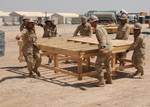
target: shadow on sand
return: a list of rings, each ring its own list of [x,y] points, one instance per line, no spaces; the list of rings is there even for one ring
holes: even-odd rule
[[[83,78],[84,81],[82,82],[83,81],[78,81],[77,78],[72,77],[65,74],[62,74],[62,72],[60,76],[60,72],[57,76],[57,74],[46,69],[45,69],[41,71],[40,70],[42,77],[39,77],[41,78],[35,76],[33,79],[36,79],[51,83],[65,87],[70,87],[77,88],[84,91],[85,90],[87,90],[87,88],[91,88],[96,87],[95,84],[97,81],[95,78],[94,80],[90,78],[86,79],[88,78]],[[27,74],[28,76],[27,70],[22,70],[27,68],[25,67],[27,66],[22,66],[24,67],[1,67],[0,69],[4,69],[4,71],[8,71],[19,75],[20,76],[3,77],[5,78],[0,79],[0,83],[2,83],[4,81],[11,79],[23,79],[27,78]],[[116,72],[117,74],[117,76],[113,76],[113,80],[118,79],[124,78],[128,78],[128,73],[122,72]],[[71,67],[67,68],[63,68],[69,70],[73,72],[75,72],[77,69],[77,67]],[[91,71],[95,70],[95,69],[91,67],[90,70]],[[83,67],[83,69],[87,69],[85,68]]]

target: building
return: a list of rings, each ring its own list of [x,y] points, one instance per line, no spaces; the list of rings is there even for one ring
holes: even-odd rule
[[[6,20],[9,19],[9,12],[0,11],[0,27],[2,25],[6,25],[7,24]]]
[[[18,11],[14,11],[16,12],[12,12],[11,11],[10,16],[13,20],[12,23],[13,25],[20,24],[22,21],[22,19],[24,16],[29,18],[35,21],[37,21],[37,20],[39,17],[45,19],[43,18],[50,17],[50,19],[52,14],[50,13],[44,12],[46,13],[42,12],[30,12]]]
[[[73,13],[53,13],[55,14],[51,15],[51,19],[54,20],[55,24],[72,24],[72,19],[75,18],[79,18],[79,14]]]

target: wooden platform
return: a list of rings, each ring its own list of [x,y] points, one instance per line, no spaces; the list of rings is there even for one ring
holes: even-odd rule
[[[89,68],[91,65],[91,60],[90,62],[91,57],[96,56],[98,52],[98,45],[97,47],[98,42],[97,42],[96,38],[92,37],[93,38],[85,37],[81,37],[83,38],[77,37],[58,37],[49,39],[45,38],[39,38],[37,42],[41,50],[54,57],[54,65],[53,69],[57,74],[57,72],[61,72],[66,73],[70,75],[75,75],[73,76],[78,77],[79,80],[81,80],[83,76],[90,76],[96,74],[93,72],[87,72],[89,71],[83,72],[83,65],[85,65]],[[112,51],[113,53],[113,57],[111,63],[113,71],[115,71],[117,67],[116,66],[116,53],[123,52],[125,52],[130,46],[132,42],[133,41],[119,40],[111,40],[113,46]],[[72,72],[62,69],[59,65],[59,56],[64,56],[77,62],[77,70],[76,72]],[[19,50],[21,56],[22,55],[20,51]],[[19,44],[21,44],[21,41],[18,42],[20,42]],[[22,45],[18,45],[20,46]],[[20,47],[19,49],[21,49]]]

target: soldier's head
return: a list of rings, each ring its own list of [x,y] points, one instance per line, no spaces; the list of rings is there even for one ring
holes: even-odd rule
[[[87,17],[86,16],[82,16],[81,18],[81,22],[82,24],[86,24],[87,22]]]
[[[127,23],[128,19],[128,16],[125,14],[124,14],[119,18],[120,24],[122,24],[123,25]]]
[[[95,28],[96,28],[99,20],[97,16],[93,15],[91,17],[90,15],[89,21],[92,27]]]
[[[23,24],[25,24],[25,26],[30,19],[27,17],[23,17],[22,22],[23,20]]]
[[[134,35],[135,37],[139,36],[142,30],[142,25],[139,23],[135,23],[134,26]]]
[[[26,25],[26,28],[29,30],[34,30],[35,24],[35,22],[31,20],[29,20]]]
[[[53,25],[52,24],[52,21],[48,19],[48,20],[45,21],[45,24],[49,26]]]

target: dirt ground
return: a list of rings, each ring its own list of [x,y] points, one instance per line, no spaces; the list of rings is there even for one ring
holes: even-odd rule
[[[26,78],[25,76],[28,72],[25,67],[26,63],[19,63],[17,59],[18,57],[18,47],[16,42],[15,37],[18,33],[19,26],[13,27],[0,27],[1,30],[5,31],[6,49],[5,56],[0,57],[0,107],[150,107],[150,71],[149,73],[150,65],[150,53],[149,55],[150,49],[150,39],[147,34],[145,37],[146,43],[146,56],[145,75],[143,80],[135,79],[128,78],[126,75],[131,72],[135,72],[135,69],[127,69],[124,71],[124,75],[120,76],[118,79],[114,79],[112,85],[107,85],[104,87],[95,87],[94,83],[98,80],[92,78],[86,77],[81,81],[79,81],[75,78],[61,73],[56,74],[51,70],[40,67],[40,71],[42,76],[41,78]],[[72,26],[70,25],[66,26],[60,25],[58,29],[61,35],[70,35],[73,31],[76,26]],[[38,34],[40,37],[42,33],[42,28],[37,28]],[[46,57],[43,62],[48,62]]]

